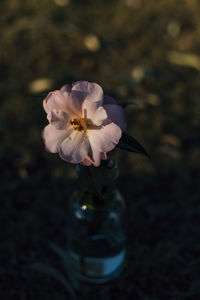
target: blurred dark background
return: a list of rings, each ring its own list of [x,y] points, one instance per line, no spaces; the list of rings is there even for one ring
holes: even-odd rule
[[[138,139],[152,156],[152,161],[142,156],[117,150],[117,156],[120,168],[119,188],[125,197],[128,209],[128,249],[127,260],[121,277],[114,282],[100,286],[81,285],[77,293],[80,299],[172,299],[200,299],[200,169],[200,139],[200,2],[196,0],[162,0],[158,1],[130,0],[89,0],[85,1],[77,0],[9,0],[0,2],[1,21],[0,58],[0,137],[0,170],[1,174],[0,197],[0,299],[40,300],[71,299],[70,293],[58,275],[53,276],[32,270],[29,266],[34,263],[43,263],[65,275],[60,259],[49,247],[50,242],[66,250],[66,225],[67,203],[75,187],[76,176],[73,165],[64,162],[58,156],[45,152],[40,132],[47,123],[45,114],[42,107],[42,101],[50,90],[58,89],[64,84],[80,80],[97,81],[103,88],[105,93],[115,97],[119,103],[131,102],[126,109],[129,133]]]

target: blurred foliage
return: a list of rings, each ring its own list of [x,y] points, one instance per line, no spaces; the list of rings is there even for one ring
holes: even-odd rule
[[[130,297],[134,299],[198,299],[200,295],[199,261],[200,241],[200,218],[199,189],[200,144],[199,140],[200,124],[200,4],[199,0],[162,0],[158,1],[130,0],[88,0],[84,1],[78,0],[5,0],[0,2],[0,27],[1,31],[0,64],[0,91],[1,95],[0,120],[1,145],[0,149],[1,193],[0,222],[1,226],[0,257],[0,299],[66,299],[66,289],[52,278],[29,270],[27,266],[41,261],[60,269],[60,261],[50,252],[46,244],[50,241],[65,249],[65,229],[67,210],[67,201],[72,193],[75,176],[74,166],[65,163],[59,157],[45,152],[41,138],[41,130],[47,124],[46,117],[42,107],[42,101],[50,90],[58,89],[64,84],[79,80],[95,81],[101,85],[106,93],[114,97],[121,103],[132,103],[126,107],[129,133],[134,136],[145,146],[153,161],[138,155],[116,150],[121,174],[118,184],[127,200],[128,212],[128,234],[129,238],[127,262],[123,273],[119,280],[101,287],[82,285],[77,292],[81,299],[108,299],[126,299]]]

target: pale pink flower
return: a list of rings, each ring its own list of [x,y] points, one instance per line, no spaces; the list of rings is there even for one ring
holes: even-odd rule
[[[96,166],[100,165],[101,160],[107,158],[106,153],[112,150],[118,143],[123,131],[126,129],[126,124],[123,109],[118,105],[114,99],[103,94],[103,90],[98,84],[85,81],[80,81],[72,84],[63,86],[61,89],[49,93],[43,102],[43,106],[47,114],[49,125],[45,127],[42,134],[47,151],[54,153],[59,152],[62,159],[71,163],[80,163],[87,166],[92,164]]]

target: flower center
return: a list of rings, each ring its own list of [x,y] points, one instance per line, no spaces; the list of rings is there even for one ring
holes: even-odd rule
[[[86,131],[87,129],[87,125],[86,121],[82,118],[76,118],[78,119],[74,118],[76,119],[70,120],[70,124],[74,127],[74,130],[81,131]]]

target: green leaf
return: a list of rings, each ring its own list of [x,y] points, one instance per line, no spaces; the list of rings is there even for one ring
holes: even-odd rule
[[[150,159],[151,159],[150,157],[144,148],[136,139],[125,133],[123,133],[121,138],[117,146],[119,148],[123,150],[124,150],[136,153],[145,155],[146,156]]]
[[[131,105],[134,106],[136,106],[136,104],[132,102],[122,102],[117,104],[119,104],[119,105],[125,109],[127,107]]]
[[[69,260],[70,260],[69,256],[67,252],[67,250],[65,250],[58,246],[54,243],[49,243],[49,246],[53,252],[57,254],[57,255],[61,260],[64,266],[64,270],[66,271],[68,278],[71,284],[74,288],[78,288],[79,283],[78,279],[74,276],[73,271],[70,267],[71,265]]]
[[[50,243],[52,242],[48,243],[49,246],[53,252],[57,254],[60,259],[61,259],[65,266],[68,264],[67,254],[65,250],[64,250],[60,247],[58,246],[54,243]]]
[[[34,263],[28,266],[30,267],[30,268],[38,272],[43,273],[52,277],[61,283],[71,295],[74,299],[77,299],[75,293],[73,289],[69,283],[60,271],[59,271],[53,267],[46,265],[42,263]]]

